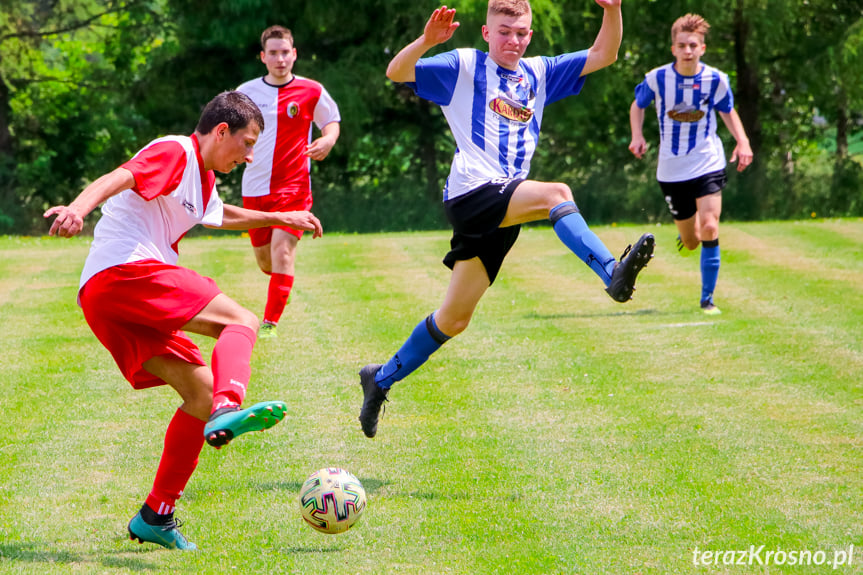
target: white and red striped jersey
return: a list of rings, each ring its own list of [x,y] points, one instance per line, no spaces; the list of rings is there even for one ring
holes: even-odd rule
[[[310,158],[305,155],[306,147],[312,140],[312,122],[320,129],[332,122],[337,122],[341,119],[336,103],[321,84],[312,80],[295,75],[291,81],[281,87],[266,83],[263,77],[242,84],[236,89],[251,98],[260,109],[264,117],[265,127],[254,148],[253,162],[245,167],[242,184],[242,195],[248,197],[264,196],[271,193],[305,191],[310,191]]]
[[[178,243],[188,230],[197,224],[220,226],[223,218],[223,204],[216,191],[214,171],[204,171],[197,138],[193,136],[168,136],[152,141],[122,166],[134,175],[135,187],[123,191],[107,200],[101,210],[101,217],[94,230],[94,238],[82,272],[79,287],[83,286],[93,275],[112,266],[149,259],[175,265],[178,259]]]

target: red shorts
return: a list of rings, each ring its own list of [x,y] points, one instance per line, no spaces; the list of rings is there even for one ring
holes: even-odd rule
[[[309,211],[312,206],[312,196],[309,190],[294,192],[278,193],[255,197],[243,197],[243,208],[267,212],[294,211]],[[281,229],[299,238],[303,236],[303,231],[284,226],[275,226],[247,230],[253,247],[259,247],[269,244],[272,238],[272,228]]]
[[[80,289],[79,297],[85,319],[98,339],[110,352],[125,378],[137,389],[165,385],[164,381],[147,372],[142,364],[153,357],[161,355],[171,356],[196,365],[206,365],[198,347],[181,329],[221,292],[212,279],[204,277],[191,270],[151,260],[113,266],[96,274]]]

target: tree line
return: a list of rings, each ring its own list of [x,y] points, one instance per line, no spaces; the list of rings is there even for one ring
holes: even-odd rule
[[[260,32],[271,23],[292,28],[299,57],[294,72],[321,81],[338,103],[342,114],[342,136],[328,159],[313,166],[314,210],[329,231],[352,232],[446,228],[440,200],[454,145],[439,108],[385,78],[385,67],[396,51],[419,35],[435,3],[396,0],[289,2],[265,0],[21,0],[3,3],[0,13],[0,233],[42,233],[41,213],[47,206],[70,201],[88,182],[119,165],[155,136],[192,133],[202,106],[216,94],[266,72],[258,58]],[[755,153],[755,163],[741,175],[731,170],[723,204],[725,217],[746,220],[863,215],[863,0],[623,0],[624,38],[617,63],[589,77],[582,93],[547,108],[540,146],[532,166],[533,178],[568,182],[590,222],[671,221],[655,180],[656,122],[649,113],[644,133],[652,135],[652,151],[641,162],[630,155],[628,110],[635,86],[649,69],[672,61],[670,27],[676,17],[694,11],[706,17],[711,25],[704,61],[729,73],[739,112]],[[534,36],[527,55],[550,55],[589,48],[599,28],[603,10],[592,0],[533,0]],[[461,26],[447,47],[485,47],[480,34],[487,4],[485,0],[465,0],[455,5]],[[219,179],[220,193],[234,203],[239,199],[239,171]],[[720,134],[730,147],[730,135],[720,125]]]

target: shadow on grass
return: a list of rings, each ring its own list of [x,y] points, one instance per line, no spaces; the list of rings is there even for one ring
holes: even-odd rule
[[[664,316],[679,315],[691,312],[681,311],[662,311],[648,308],[631,311],[608,312],[596,313],[573,313],[541,314],[533,311],[524,315],[525,319],[538,319],[542,320],[557,319],[569,319],[580,318],[603,317],[630,316]]]
[[[276,481],[274,482],[262,482],[256,484],[256,489],[263,492],[272,491],[281,491],[299,493],[304,482],[292,481]],[[371,478],[360,478],[360,481],[364,488],[367,494],[374,493],[389,482]]]
[[[0,544],[0,558],[29,562],[59,563],[60,564],[81,562],[83,558],[79,555],[65,550],[56,550],[46,549],[46,545],[42,543],[21,542],[19,543],[4,543]]]
[[[345,551],[349,547],[344,545],[334,545],[330,547],[289,547],[281,549],[281,552],[288,554],[318,554],[335,553]]]
[[[96,564],[106,568],[124,569],[134,571],[146,571],[159,569],[157,565],[134,558],[128,557],[106,557],[99,559],[64,550],[51,550],[45,543],[27,542],[19,543],[0,543],[0,559],[9,560],[14,562],[41,563],[56,565],[71,564],[81,565]],[[123,555],[127,553],[152,551],[162,549],[152,547],[148,549],[130,550],[122,550]]]

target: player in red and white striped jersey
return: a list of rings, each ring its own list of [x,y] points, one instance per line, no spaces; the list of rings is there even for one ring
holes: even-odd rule
[[[245,168],[242,189],[244,207],[261,211],[310,210],[312,205],[310,170],[311,160],[319,161],[326,158],[340,135],[340,115],[336,103],[320,83],[292,74],[297,53],[290,30],[280,26],[273,26],[263,31],[261,39],[262,51],[260,57],[267,69],[268,74],[238,86],[238,91],[247,94],[261,109],[266,125],[255,147],[255,162]],[[296,249],[303,232],[282,225],[250,230],[250,236],[258,264],[262,271],[270,276],[267,300],[259,337],[272,337],[286,305],[294,282]],[[313,124],[320,130],[321,136],[313,141]]]

